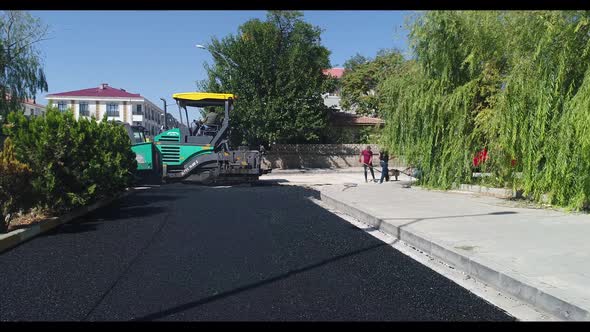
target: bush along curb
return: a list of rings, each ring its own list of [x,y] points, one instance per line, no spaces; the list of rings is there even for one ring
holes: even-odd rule
[[[125,197],[135,192],[133,188],[128,188],[125,192],[103,200],[88,206],[81,207],[62,216],[47,219],[42,221],[27,228],[14,230],[5,234],[0,234],[0,253],[1,253],[26,241],[32,238],[48,231],[56,227],[69,222],[85,215],[95,210],[103,207],[118,199]]]

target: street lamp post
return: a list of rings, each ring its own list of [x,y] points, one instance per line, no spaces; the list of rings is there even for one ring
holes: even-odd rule
[[[168,130],[167,117],[167,103],[165,99],[163,98],[159,98],[163,101],[164,107],[164,126],[165,130]]]
[[[236,63],[233,60],[229,59],[224,55],[218,52],[199,44],[196,45],[197,48],[205,50],[212,54],[215,54],[219,56],[227,63],[228,67],[232,67],[236,68],[238,67]],[[231,81],[231,72],[229,75]]]

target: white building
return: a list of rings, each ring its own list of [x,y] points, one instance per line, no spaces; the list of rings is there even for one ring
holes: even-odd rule
[[[28,117],[33,116],[42,116],[45,112],[45,106],[38,104],[37,104],[35,100],[26,99],[26,100],[21,103],[24,113],[24,115]]]
[[[336,111],[345,113],[350,114],[356,114],[356,107],[353,105],[347,109],[343,109],[341,105],[341,89],[339,88],[334,91],[327,93],[321,94],[324,100],[324,104],[328,107],[334,108]],[[345,72],[345,68],[331,68],[323,71],[324,75],[330,76],[337,79],[337,80],[341,80]],[[367,93],[370,95],[374,95],[375,91],[372,90]]]
[[[40,116],[44,115],[45,111],[45,106],[38,104],[37,104],[35,99],[24,99],[20,104],[24,115],[27,117],[36,116]],[[2,120],[2,115],[0,115],[0,120]],[[9,99],[8,95],[7,97],[7,101]]]
[[[324,93],[322,96],[324,100],[324,104],[328,107],[332,107],[339,111],[343,111],[340,105],[341,98],[340,93],[340,89],[338,89],[329,93]],[[344,68],[330,68],[332,69],[327,69],[323,71],[324,75],[331,76],[339,80],[341,79],[344,73]]]
[[[97,87],[80,90],[50,94],[46,96],[49,105],[56,105],[60,111],[65,111],[71,108],[77,120],[81,117],[93,117],[100,122],[106,114],[109,120],[116,120],[133,125],[141,125],[153,136],[158,134],[164,122],[164,111],[147,99],[139,94],[130,93],[123,89],[112,88],[108,84],[104,83]]]

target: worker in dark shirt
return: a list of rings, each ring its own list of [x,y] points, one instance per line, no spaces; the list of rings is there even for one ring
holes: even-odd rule
[[[217,125],[219,116],[218,115],[213,109],[210,109],[208,113],[204,119],[204,124],[208,126]]]
[[[386,181],[389,181],[389,173],[388,166],[389,156],[387,151],[386,150],[382,150],[379,154],[380,163],[381,169],[382,167],[381,174],[380,183],[383,183],[383,180],[386,179]]]
[[[202,135],[204,131],[206,131],[214,128],[214,126],[218,126],[219,124],[219,115],[215,112],[214,108],[210,108],[208,113],[206,115],[202,122],[203,122],[203,124],[199,130],[199,134],[197,135]]]

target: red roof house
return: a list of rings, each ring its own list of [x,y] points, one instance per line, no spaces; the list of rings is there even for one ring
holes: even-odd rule
[[[329,68],[331,69],[327,69],[323,70],[323,74],[326,75],[328,75],[336,78],[339,79],[343,76],[344,72],[344,68]]]
[[[92,88],[72,91],[52,94],[47,95],[48,99],[50,97],[95,97],[118,98],[144,98],[139,94],[130,93],[123,89],[114,88],[105,83],[104,83],[96,88]]]

